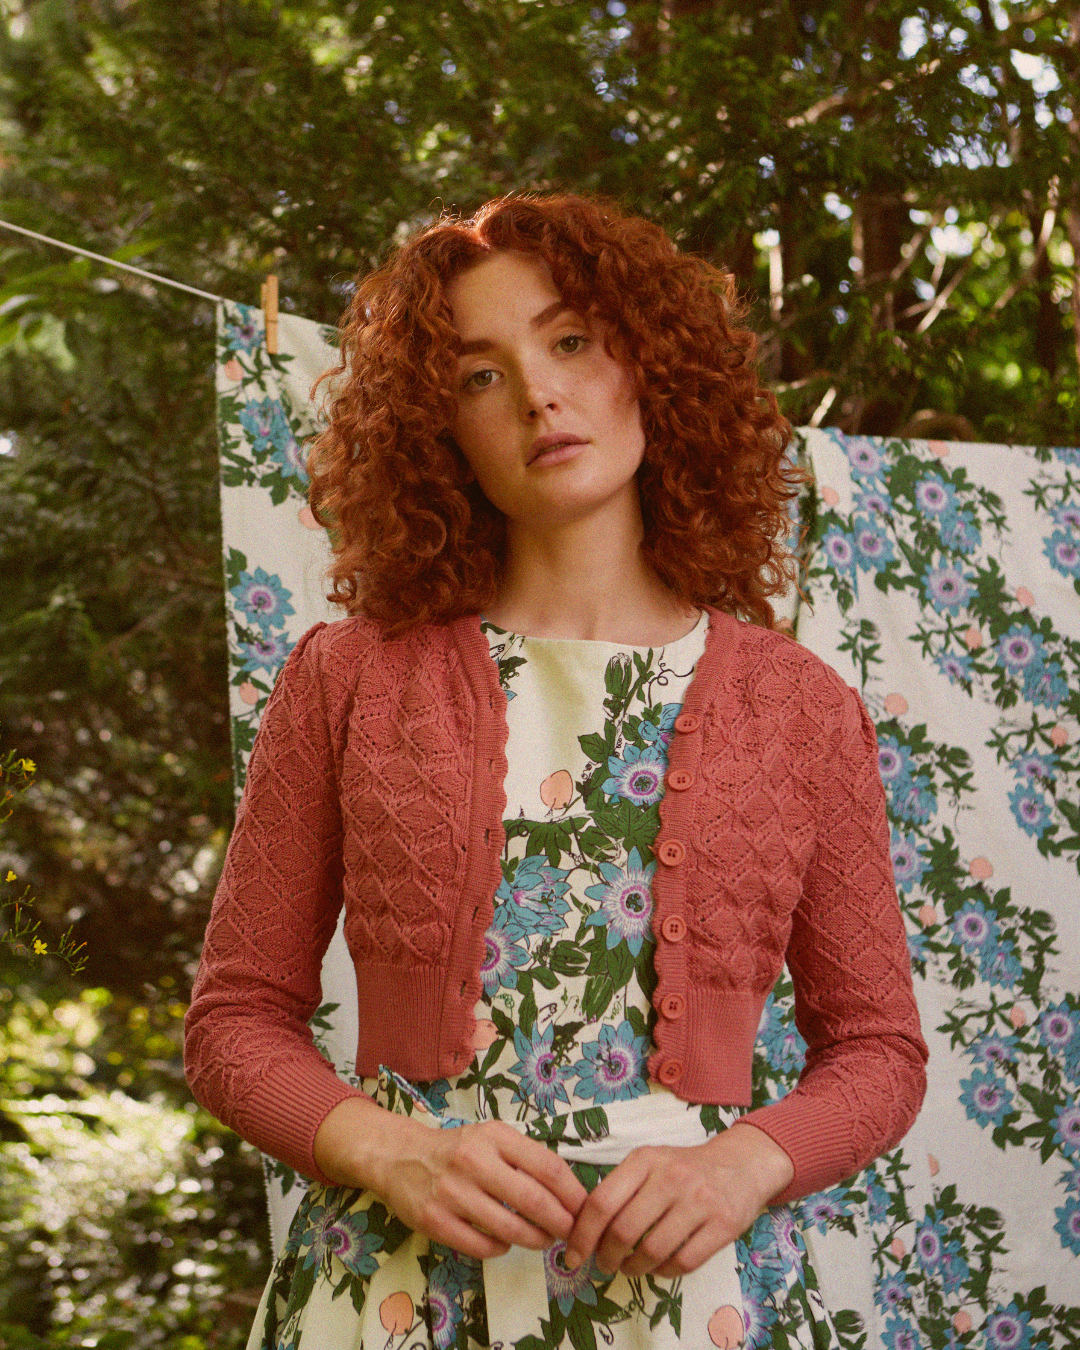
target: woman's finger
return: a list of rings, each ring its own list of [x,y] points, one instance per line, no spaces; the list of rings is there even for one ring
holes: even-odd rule
[[[651,1272],[665,1278],[674,1278],[697,1269],[716,1252],[728,1245],[739,1235],[714,1221],[705,1224],[689,1237],[667,1261]]]
[[[688,1252],[688,1246],[709,1224],[709,1215],[695,1212],[677,1204],[668,1210],[656,1225],[641,1236],[633,1252],[622,1260],[618,1268],[628,1275],[637,1276],[667,1268],[675,1257],[682,1259]],[[701,1259],[706,1259],[710,1252],[705,1252]],[[686,1270],[695,1268],[689,1265]]]
[[[572,1268],[593,1254],[611,1222],[635,1193],[641,1184],[647,1171],[647,1166],[640,1152],[630,1153],[588,1196],[578,1212],[568,1240],[564,1261]]]
[[[567,1162],[552,1149],[515,1131],[515,1141],[509,1143],[505,1155],[506,1159],[521,1171],[528,1174],[559,1202],[565,1211],[574,1218],[587,1198],[588,1193]]]
[[[546,1229],[530,1221],[514,1208],[482,1191],[473,1190],[457,1197],[454,1207],[459,1218],[501,1242],[542,1250],[551,1244],[554,1239]]]
[[[673,1195],[669,1188],[658,1186],[656,1176],[650,1176],[613,1217],[601,1236],[596,1249],[595,1262],[602,1271],[610,1273],[623,1268],[626,1261],[663,1225],[670,1227],[672,1206],[678,1204],[678,1197]],[[668,1247],[663,1250],[660,1259],[666,1258],[676,1247]],[[646,1268],[653,1269],[650,1263]]]

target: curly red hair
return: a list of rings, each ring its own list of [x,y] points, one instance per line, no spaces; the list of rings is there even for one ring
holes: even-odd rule
[[[609,322],[608,353],[628,364],[640,403],[646,450],[638,475],[644,525],[643,556],[673,593],[688,604],[713,604],[769,627],[775,618],[769,600],[793,577],[788,506],[804,477],[785,455],[792,432],[772,393],[760,387],[755,362],[758,338],[741,324],[747,310],[729,273],[698,257],[681,253],[661,228],[602,197],[528,191],[490,200],[468,220],[449,213],[412,235],[383,265],[360,280],[340,324],[340,361],[315,382],[333,377],[325,427],[312,441],[308,458],[310,509],[332,535],[331,602],[380,620],[390,636],[422,621],[443,621],[482,610],[494,600],[505,553],[505,519],[483,496],[448,428],[455,414],[458,340],[444,288],[454,277],[495,250],[517,250],[546,261],[556,288],[569,306]]]

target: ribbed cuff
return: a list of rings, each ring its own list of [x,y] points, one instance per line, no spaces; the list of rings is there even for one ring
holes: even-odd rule
[[[321,1058],[325,1071],[316,1065],[290,1060],[275,1065],[253,1089],[244,1102],[243,1119],[247,1128],[238,1131],[265,1152],[283,1161],[302,1174],[326,1185],[340,1184],[324,1174],[316,1165],[313,1154],[315,1137],[324,1119],[341,1101],[354,1097],[370,1097],[337,1076]]]
[[[852,1151],[850,1120],[832,1104],[802,1095],[796,1089],[779,1101],[741,1116],[739,1120],[753,1125],[764,1132],[788,1154],[795,1170],[793,1180],[771,1203],[780,1205],[830,1187],[859,1169]]]

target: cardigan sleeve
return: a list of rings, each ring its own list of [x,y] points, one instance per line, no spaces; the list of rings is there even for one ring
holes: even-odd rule
[[[796,1026],[808,1044],[805,1066],[795,1088],[778,1101],[741,1117],[764,1131],[789,1154],[795,1169],[793,1181],[772,1203],[784,1203],[836,1184],[897,1144],[913,1123],[925,1095],[927,1051],[914,998],[909,952],[892,871],[889,830],[874,727],[857,692],[844,686],[840,733],[822,785],[816,847],[794,917],[786,958],[794,985]]]
[[[365,1095],[342,1080],[314,1045],[308,1021],[321,1000],[320,964],[335,928],[342,901],[342,828],[332,732],[325,708],[319,658],[321,622],[302,635],[285,664],[266,704],[250,758],[245,784],[213,904],[185,1026],[185,1073],[195,1098],[243,1138],[302,1173],[326,1182],[313,1159],[314,1136],[325,1115],[345,1097]]]

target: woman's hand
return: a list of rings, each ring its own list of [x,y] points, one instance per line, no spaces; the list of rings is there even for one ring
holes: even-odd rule
[[[478,1260],[502,1254],[514,1244],[540,1250],[568,1236],[587,1193],[563,1158],[501,1121],[488,1121],[440,1130],[389,1112],[369,1100],[352,1098],[330,1111],[316,1137],[316,1161],[327,1176],[373,1191],[411,1228]]]
[[[563,1260],[571,1267],[593,1255],[600,1270],[636,1276],[651,1272],[667,1278],[689,1273],[743,1233],[793,1178],[793,1166],[785,1151],[754,1125],[737,1124],[703,1144],[689,1147],[647,1146],[633,1150],[596,1188],[578,1212]]]

